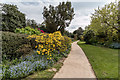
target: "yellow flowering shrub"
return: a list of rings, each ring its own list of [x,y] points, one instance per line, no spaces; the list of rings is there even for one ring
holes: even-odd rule
[[[70,44],[71,46],[71,39],[69,37],[63,36],[61,35],[60,31],[57,31],[53,33],[48,33],[50,34],[46,33],[42,33],[39,35],[31,35],[27,37],[30,39],[34,38],[36,43],[38,43],[34,46],[37,50],[37,53],[41,55],[46,55],[47,57],[47,59],[51,59],[52,54],[53,56],[53,51],[56,50],[60,51],[61,52],[65,51],[68,47]]]

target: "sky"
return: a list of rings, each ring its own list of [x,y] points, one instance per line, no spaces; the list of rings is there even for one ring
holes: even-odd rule
[[[72,7],[74,8],[74,12],[75,14],[74,18],[71,23],[69,27],[66,28],[66,30],[69,30],[67,31],[72,32],[80,27],[82,27],[84,29],[86,28],[84,27],[90,24],[90,17],[92,13],[94,13],[95,10],[93,10],[98,8],[99,7],[97,6],[102,7],[106,4],[109,4],[110,2],[114,2],[118,0],[0,0],[1,3],[15,4],[22,13],[26,14],[26,19],[33,19],[38,23],[42,23],[44,21],[42,13],[43,12],[43,8],[44,6],[48,7],[50,4],[54,6],[56,6],[60,3],[59,2],[65,1],[63,2],[70,1],[72,2]]]

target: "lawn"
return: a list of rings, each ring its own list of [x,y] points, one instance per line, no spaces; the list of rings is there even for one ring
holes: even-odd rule
[[[78,42],[78,44],[83,50],[88,58],[90,63],[91,63],[93,69],[98,79],[99,78],[118,78],[118,49],[113,49],[102,47],[95,46],[86,44],[83,42]]]

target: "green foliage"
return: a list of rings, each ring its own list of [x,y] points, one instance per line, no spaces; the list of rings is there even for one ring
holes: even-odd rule
[[[82,36],[84,31],[80,26],[78,29],[73,32],[73,34],[77,34],[77,38],[80,40],[82,40]]]
[[[118,3],[118,16],[117,14],[118,18],[118,22],[117,20],[118,26],[118,40],[120,44],[120,0]]]
[[[21,56],[21,54],[22,56],[25,51],[30,51],[31,48],[29,46],[27,47],[23,44],[29,44],[30,41],[27,39],[27,35],[19,34],[17,34],[9,32],[2,32],[2,48],[3,60],[8,59],[10,59]],[[24,46],[26,49],[27,50],[23,50]]]
[[[35,34],[38,35],[42,32],[40,31],[36,28],[35,29],[28,26],[28,27],[23,28],[19,29],[21,28],[16,28],[15,33],[26,34],[31,35]]]
[[[38,26],[35,20],[33,20],[27,19],[26,22],[26,26],[31,26],[33,28],[37,28]]]
[[[25,27],[26,23],[25,25],[25,14],[21,13],[18,9],[16,5],[7,4],[3,4],[2,9],[3,13],[2,14],[2,31],[7,31],[14,32],[14,31],[18,26],[20,28]]]
[[[69,37],[74,38],[74,34],[66,30],[64,31],[64,35]]]
[[[47,30],[45,22],[44,21],[40,24],[38,24],[38,29],[39,27],[41,31],[42,30],[47,33],[48,33]]]
[[[43,26],[38,27],[41,29],[39,30],[42,30],[47,33],[47,28],[46,27],[42,25]]]
[[[94,37],[96,38],[91,38],[93,41],[93,43],[95,39],[95,43],[97,39],[97,42],[104,45],[106,42],[106,44],[110,42],[112,43],[113,42],[118,42],[118,38],[119,40],[118,36],[120,32],[120,30],[118,26],[118,7],[116,3],[111,3],[107,5],[106,5],[100,9],[99,6],[97,10],[96,9],[94,14],[92,14],[91,19],[91,24],[87,26],[84,32],[84,36],[85,35],[89,34],[87,32],[91,30],[94,32]]]
[[[77,40],[78,39],[77,34],[74,34],[74,40]]]
[[[71,5],[71,2],[65,2],[67,3],[63,2],[61,3],[57,6],[55,7],[51,5],[50,4],[49,9],[45,7],[44,7],[43,11],[44,21],[46,25],[47,31],[51,33],[52,33],[58,30],[61,31],[62,35],[63,33],[65,28],[68,27],[72,20],[74,15],[74,10]]]
[[[47,69],[49,67],[53,66],[53,64],[54,64],[62,58],[67,57],[71,49],[71,45],[69,45],[67,49],[68,50],[66,50],[63,52],[57,51],[59,50],[54,50],[53,53],[54,55],[52,56],[56,59],[50,60],[46,59],[46,57],[41,55],[39,55],[35,52],[37,51],[33,51],[33,54],[29,54],[25,56],[20,57],[19,59],[17,58],[9,62],[5,63],[3,69],[3,74],[5,74],[1,76],[3,76],[3,79],[10,79],[14,78],[12,79],[16,78],[18,79],[23,78],[27,76],[32,73],[34,73],[34,72],[39,70],[39,71]],[[69,37],[65,37],[66,42],[68,38]],[[68,43],[65,44],[69,44],[69,40],[68,39]],[[24,49],[26,49],[25,47]]]
[[[84,36],[84,42],[85,40],[87,44],[91,44],[91,43],[95,42],[95,35],[93,31],[91,30],[89,30]]]
[[[120,43],[113,43],[108,46],[115,49],[120,49]]]

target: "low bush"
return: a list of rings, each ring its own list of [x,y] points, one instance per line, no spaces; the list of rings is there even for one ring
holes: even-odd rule
[[[26,77],[28,75],[38,70],[43,70],[47,68],[50,64],[51,62],[47,60],[46,60],[43,58],[39,58],[39,56],[37,55],[31,55],[33,56],[30,55],[28,56],[27,56],[18,60],[17,58],[16,61],[20,63],[16,63],[14,62],[13,61],[14,65],[13,64],[11,65],[10,63],[9,67],[7,66],[3,66],[3,72],[2,70],[3,75],[0,75],[4,78],[2,79],[18,78]]]
[[[88,44],[96,43],[97,42],[95,36],[94,32],[91,30],[89,30],[84,36],[84,41]]]
[[[115,43],[112,43],[108,46],[111,47],[109,48],[120,49],[120,43],[114,42]]]
[[[21,28],[16,28],[15,33],[26,34],[31,35],[35,34],[38,35],[42,32],[36,28],[35,29],[28,26],[28,27],[23,28],[19,29]]]
[[[6,59],[10,59],[14,57],[20,56],[23,54],[17,54],[16,51],[18,52],[22,52],[20,50],[20,46],[21,48],[26,45],[23,44],[30,44],[30,42],[27,38],[27,35],[23,34],[17,34],[10,32],[2,32],[2,48],[3,60]],[[29,47],[25,49],[29,52],[29,50],[32,48]]]
[[[71,45],[71,39],[68,37],[60,35],[62,34],[58,31],[53,33],[47,34],[48,33],[44,34],[36,35],[31,35],[27,37],[31,40],[32,39],[34,39],[36,43],[37,44],[33,46],[36,48],[38,54],[42,55],[45,56],[43,55],[47,56],[47,59],[53,59],[51,58],[52,56],[53,54],[54,56],[53,51],[55,51],[56,50],[60,52],[65,52],[63,51],[67,50],[68,46]]]
[[[20,46],[19,47],[15,52],[17,54],[19,54],[15,57],[20,57],[20,55],[24,55],[29,54],[32,50],[32,48],[30,44],[24,44]]]
[[[46,56],[43,56],[36,53],[36,51],[34,51],[34,54],[29,54],[26,56],[22,57],[19,59],[17,59],[17,58],[6,65],[3,66],[3,69],[2,74],[0,74],[1,77],[3,77],[3,79],[10,79],[14,78],[12,79],[16,78],[19,79],[17,78],[22,78],[28,76],[30,74],[34,73],[34,72],[39,70],[43,70],[49,67],[49,66],[53,66],[53,64],[63,57],[67,57],[68,53],[70,52],[71,46],[69,46],[69,48],[64,52],[60,52],[56,50],[52,52],[55,54],[53,55],[54,59],[52,60],[46,59]]]
[[[4,77],[3,78],[3,79],[22,78],[27,76],[32,73],[33,73],[38,70],[43,70],[49,67],[50,66],[51,66],[56,62],[63,57],[67,57],[68,53],[70,52],[71,46],[71,40],[70,38],[66,36],[62,36],[60,32],[58,30],[58,32],[47,34],[48,33],[44,34],[43,33],[38,35],[30,35],[26,38],[29,38],[28,43],[31,41],[31,45],[33,45],[34,51],[33,49],[33,54],[28,54],[24,56],[22,56],[19,58],[17,58],[15,59],[2,64],[3,66],[3,72],[2,70],[3,75],[1,75],[0,76]],[[31,48],[30,44],[23,44],[23,42],[21,46],[20,44],[19,46],[15,51],[14,49],[15,53],[15,54],[19,54],[23,53],[24,54],[28,52],[24,49],[27,49],[29,51]],[[26,41],[25,43],[27,43]]]

